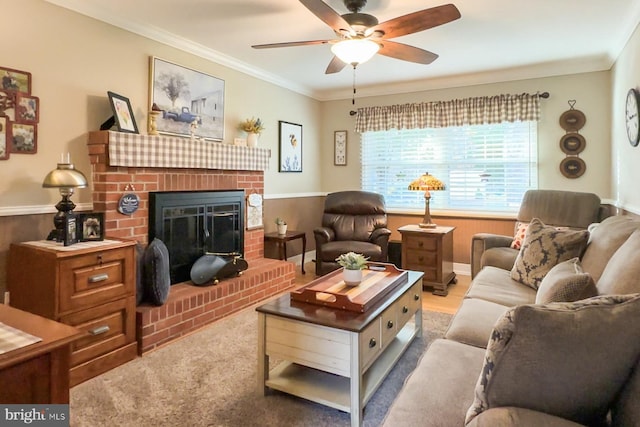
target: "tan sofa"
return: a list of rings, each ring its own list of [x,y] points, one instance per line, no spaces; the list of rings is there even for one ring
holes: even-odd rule
[[[386,416],[384,426],[465,426],[465,419],[470,426],[562,426],[593,425],[640,426],[640,334],[640,220],[625,216],[613,216],[593,227],[586,248],[577,263],[593,280],[598,296],[573,303],[535,304],[539,291],[512,279],[510,269],[486,266],[475,277],[444,338],[434,341],[406,382]]]

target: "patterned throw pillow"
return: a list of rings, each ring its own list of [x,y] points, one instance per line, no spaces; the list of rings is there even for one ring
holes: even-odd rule
[[[571,302],[595,296],[598,294],[595,284],[590,274],[583,271],[580,262],[579,258],[576,257],[570,260],[562,262],[553,267],[547,274],[542,281],[536,295],[535,304],[544,304],[552,302]]]
[[[529,225],[528,223],[518,222],[516,224],[516,229],[513,240],[510,246],[511,248],[520,250],[525,237],[526,231]]]
[[[486,349],[484,365],[476,384],[474,401],[466,414],[466,425],[489,408],[510,406],[540,411],[585,425],[603,425],[610,405],[624,385],[640,354],[640,294],[599,296],[572,303],[553,303],[545,305],[521,305],[510,309],[496,322]]]
[[[544,276],[558,263],[581,255],[588,242],[589,233],[585,230],[578,230],[558,229],[552,226],[547,226],[535,217],[529,225],[527,229],[524,242],[511,271],[511,278],[537,290]]]

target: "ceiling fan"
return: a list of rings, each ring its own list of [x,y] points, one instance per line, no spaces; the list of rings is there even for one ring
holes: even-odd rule
[[[429,64],[438,58],[437,54],[413,46],[391,41],[389,39],[418,32],[453,21],[461,17],[459,10],[452,3],[411,13],[380,23],[377,18],[369,14],[360,12],[368,0],[343,0],[346,8],[351,12],[341,15],[321,0],[299,0],[303,5],[334,30],[339,39],[325,40],[316,40],[253,45],[252,47],[258,49],[324,44],[331,44],[334,56],[324,73],[329,74],[340,72],[348,63],[354,67],[370,58],[377,53],[386,56],[402,60],[423,64]]]

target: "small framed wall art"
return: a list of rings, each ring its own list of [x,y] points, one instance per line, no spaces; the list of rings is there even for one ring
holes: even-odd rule
[[[12,141],[11,132],[10,119],[6,116],[0,115],[0,160],[5,160],[9,158],[10,154],[10,150]]]
[[[30,154],[35,154],[37,151],[37,125],[34,123],[22,123],[12,122],[11,125],[12,142],[11,153]]]
[[[279,172],[302,172],[302,125],[283,121],[279,121]]]
[[[334,165],[339,166],[347,166],[347,131],[345,130],[334,131]]]

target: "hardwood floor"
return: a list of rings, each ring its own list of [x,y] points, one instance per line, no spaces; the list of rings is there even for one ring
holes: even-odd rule
[[[448,286],[449,293],[446,297],[438,296],[432,294],[432,290],[428,288],[423,291],[423,309],[433,311],[451,314],[455,313],[462,301],[464,296],[468,289],[471,281],[470,276],[457,275],[457,283]],[[296,269],[296,284],[300,286],[306,284],[315,279],[315,265],[312,261],[305,264],[305,268],[306,274],[302,275],[299,265]]]

